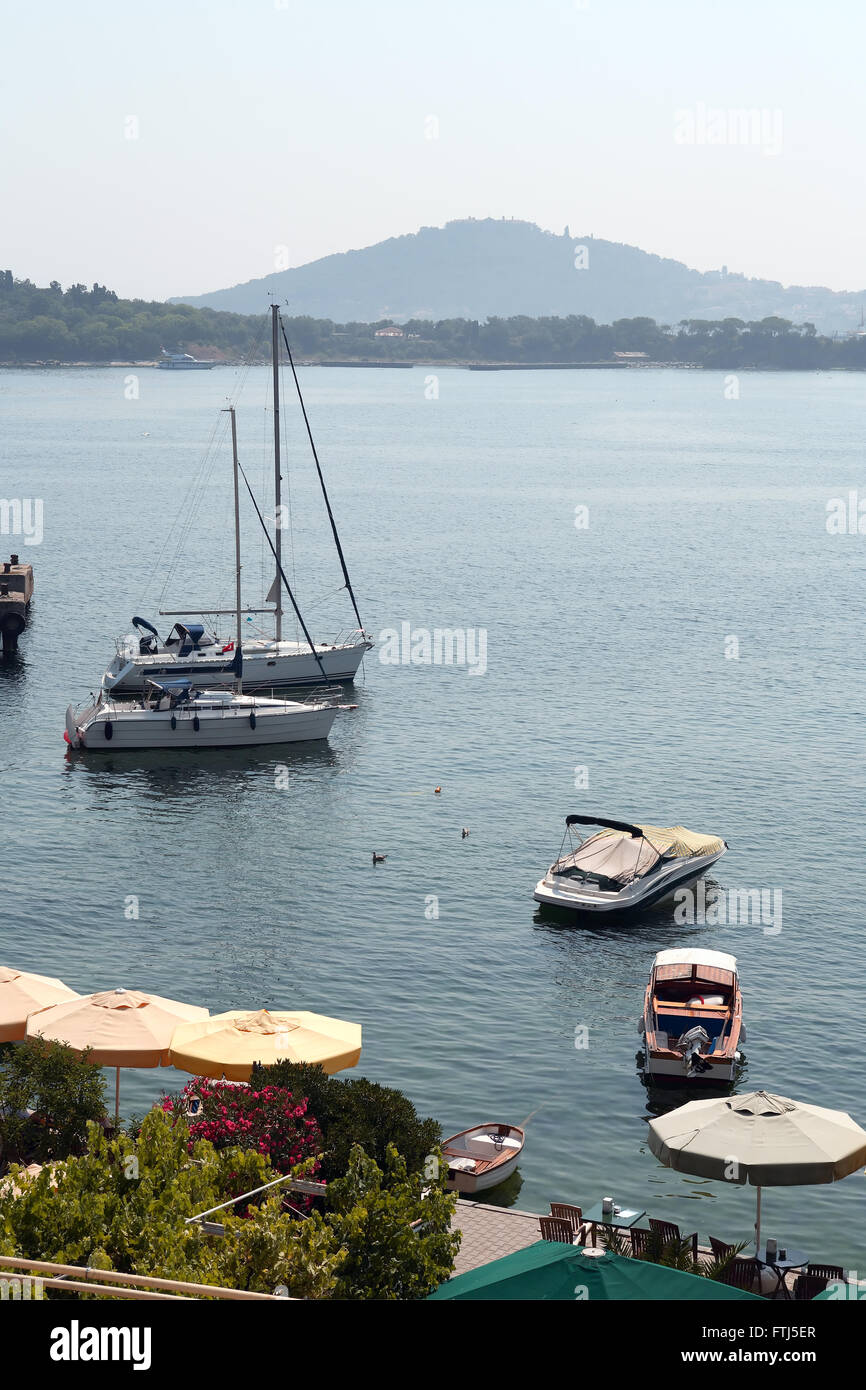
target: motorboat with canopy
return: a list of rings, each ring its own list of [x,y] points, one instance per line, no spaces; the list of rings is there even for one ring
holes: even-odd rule
[[[646,990],[643,1015],[638,1027],[644,1036],[645,1059],[644,1068],[647,1080],[685,1083],[732,1083],[741,1059],[739,1044],[746,1039],[742,1021],[742,1000],[735,956],[726,953],[696,948],[672,948],[657,952]]]
[[[273,386],[273,441],[275,513],[273,537],[253,499],[274,560],[273,580],[263,603],[270,606],[243,609],[249,624],[261,613],[274,618],[274,635],[244,636],[245,683],[248,690],[354,681],[364,654],[374,646],[363,625],[306,409],[291,349],[278,305],[271,305],[271,346]],[[282,485],[280,392],[281,339],[284,345],[343,577],[343,586],[349,595],[357,626],[337,634],[332,642],[315,642],[303,618],[282,565],[283,518],[288,509],[282,505]],[[168,612],[160,608],[160,616],[182,618],[164,638],[153,623],[139,616],[131,618],[134,631],[117,639],[115,655],[105,673],[104,686],[119,693],[143,690],[145,681],[184,677],[213,688],[232,684],[223,658],[234,650],[234,642],[218,635],[218,618],[235,614],[216,606],[195,612]],[[288,596],[298,622],[297,638],[283,636],[284,597]],[[210,619],[210,627],[201,621],[187,622],[187,618]]]
[[[569,815],[559,857],[551,866],[544,878],[537,883],[533,897],[541,904],[594,914],[627,912],[656,903],[683,886],[694,881],[726,852],[727,842],[718,837],[691,831],[680,825],[668,827],[626,822],[595,816]],[[600,826],[596,833],[584,838],[579,830],[583,826]]]

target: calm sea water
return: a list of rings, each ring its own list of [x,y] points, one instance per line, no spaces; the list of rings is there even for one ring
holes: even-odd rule
[[[182,376],[141,369],[136,400],[127,370],[0,372],[1,496],[44,498],[44,542],[17,546],[36,566],[36,600],[18,658],[0,667],[0,756],[4,797],[0,961],[62,977],[82,993],[122,984],[220,1008],[307,1007],[364,1024],[363,1073],[404,1089],[449,1132],[491,1117],[530,1122],[521,1178],[502,1198],[534,1211],[556,1198],[589,1205],[604,1193],[728,1240],[749,1237],[755,1194],[665,1171],[646,1148],[646,1118],[673,1100],[646,1092],[635,1069],[643,988],[656,950],[684,943],[735,952],[740,963],[748,1037],[741,1089],[765,1088],[866,1116],[863,1063],[864,795],[862,606],[866,537],[827,534],[826,501],[865,487],[862,378],[847,375],[743,374],[738,400],[726,399],[724,376],[710,372],[438,373],[438,400],[425,371],[303,370],[309,408],[367,627],[485,628],[488,670],[383,665],[372,652],[357,686],[358,710],[341,715],[327,747],[202,754],[68,757],[62,740],[65,706],[93,689],[131,615],[223,602],[231,598],[230,456],[219,440],[204,469],[202,451],[242,375],[231,369]],[[714,875],[719,886],[782,890],[783,926],[677,926],[666,906],[626,926],[564,926],[538,913],[531,890],[559,848],[564,816],[573,810],[685,825],[731,842]],[[292,409],[286,408],[294,571],[302,607],[318,637],[352,624],[310,463]],[[866,1185],[861,1174],[835,1186],[768,1191],[764,1227],[782,1241],[862,1269],[866,1254]],[[237,406],[242,459],[260,490],[267,479],[266,371],[250,372]],[[123,1108],[139,1110],[182,1077],[158,1071],[124,1074]],[[245,601],[257,603],[269,582],[261,542],[245,513]],[[575,507],[589,507],[589,527],[575,528]],[[288,788],[276,787],[276,764],[288,766]]]

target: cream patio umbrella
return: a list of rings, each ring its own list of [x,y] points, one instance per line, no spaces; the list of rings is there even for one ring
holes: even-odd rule
[[[248,1082],[254,1061],[268,1066],[282,1060],[319,1064],[330,1074],[357,1065],[361,1050],[361,1025],[305,1011],[273,1012],[264,1009],[257,1011],[232,1011],[210,1017],[203,1023],[180,1023],[172,1039],[170,1060],[175,1067],[199,1076]]]
[[[649,1126],[649,1147],[656,1157],[669,1168],[707,1178],[752,1185],[757,1188],[756,1249],[760,1249],[761,1193],[764,1186],[808,1185],[838,1181],[866,1165],[866,1132],[847,1113],[784,1098],[762,1091],[692,1102],[653,1120]]]
[[[75,1000],[81,997],[58,979],[37,974],[23,972],[7,967],[0,967],[0,1042],[17,1041],[25,1039],[27,1015],[53,1004]]]
[[[88,995],[42,1009],[28,1017],[26,1035],[65,1043],[79,1053],[90,1049],[89,1061],[95,1065],[115,1067],[117,1072],[115,1115],[119,1115],[120,1067],[155,1067],[169,1064],[169,1047],[174,1030],[181,1021],[208,1019],[208,1009],[137,991],[118,988]]]

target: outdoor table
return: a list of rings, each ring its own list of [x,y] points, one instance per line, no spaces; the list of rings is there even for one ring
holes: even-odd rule
[[[613,1213],[603,1213],[601,1200],[583,1214],[583,1220],[592,1227],[593,1246],[596,1240],[596,1226],[601,1225],[608,1225],[626,1229],[637,1225],[646,1214],[645,1210],[625,1204],[615,1204]]]
[[[785,1274],[793,1269],[800,1269],[808,1264],[808,1255],[803,1252],[786,1247],[786,1254],[784,1259],[779,1258],[778,1254],[771,1259],[767,1258],[766,1244],[757,1250],[755,1258],[760,1266],[771,1269],[776,1273],[778,1281],[775,1293],[782,1291],[783,1299],[790,1301],[792,1296],[785,1281]]]

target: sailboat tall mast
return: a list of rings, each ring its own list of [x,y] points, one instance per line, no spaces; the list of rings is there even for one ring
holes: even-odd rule
[[[275,634],[277,642],[281,640],[283,611],[282,606],[281,567],[281,475],[280,430],[279,367],[279,306],[275,302],[271,306],[272,328],[273,413],[274,421],[275,514],[275,545],[276,573],[272,592],[275,596]]]
[[[227,409],[230,415],[233,465],[234,514],[235,526],[236,612],[236,660],[240,661],[242,634],[241,564],[239,489],[237,434],[235,408],[232,406]],[[239,694],[242,690],[242,682],[239,676],[235,683],[235,689]]]

